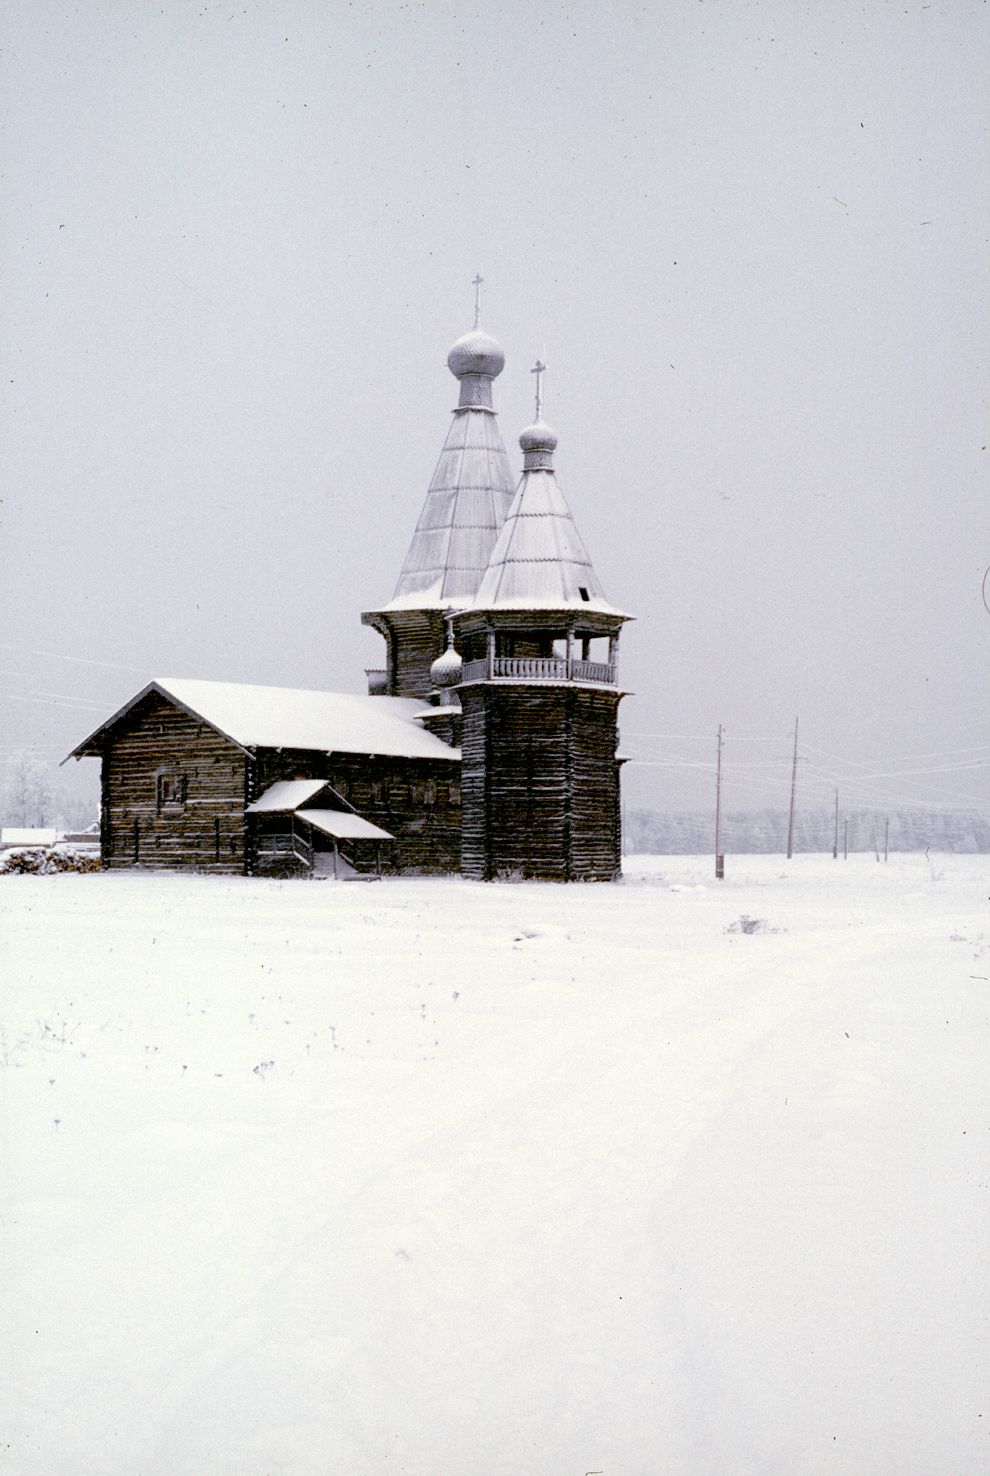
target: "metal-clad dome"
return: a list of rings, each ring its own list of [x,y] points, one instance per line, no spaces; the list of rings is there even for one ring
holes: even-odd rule
[[[524,452],[539,451],[547,451],[552,452],[558,444],[558,438],[556,433],[547,423],[540,419],[523,430],[520,435],[519,440],[520,447]]]
[[[451,373],[460,380],[469,375],[478,375],[492,380],[502,372],[505,362],[504,352],[495,339],[481,329],[477,327],[457,340],[448,353],[447,362]]]
[[[449,646],[432,664],[430,671],[430,677],[432,685],[437,688],[445,688],[455,686],[461,681],[463,668],[462,658],[453,646]]]

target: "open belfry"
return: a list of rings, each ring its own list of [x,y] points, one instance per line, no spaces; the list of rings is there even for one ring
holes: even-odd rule
[[[72,756],[101,758],[101,858],[106,867],[310,876],[460,873],[474,879],[614,880],[621,871],[618,645],[625,614],[608,603],[556,479],[553,458],[558,438],[542,417],[543,362],[536,362],[536,421],[522,432],[523,471],[516,491],[493,403],[493,385],[506,363],[500,345],[479,326],[481,277],[476,278],[475,327],[453,344],[446,362],[459,384],[459,400],[393,596],[361,617],[385,638],[385,665],[369,672],[367,696],[173,677],[152,680],[75,749]]]

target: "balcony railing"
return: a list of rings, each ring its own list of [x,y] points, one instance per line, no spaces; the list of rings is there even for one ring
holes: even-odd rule
[[[493,659],[491,675],[487,658],[469,661],[464,664],[462,680],[466,683],[485,680],[570,681],[615,685],[617,680],[617,667],[609,663],[572,659],[568,671],[568,663],[565,657],[505,657],[497,656]]]

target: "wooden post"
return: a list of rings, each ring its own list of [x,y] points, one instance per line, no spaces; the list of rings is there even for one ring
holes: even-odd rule
[[[494,676],[495,664],[495,632],[493,628],[489,627],[487,631],[487,674],[488,680],[492,680]]]
[[[566,676],[569,681],[573,679],[573,656],[575,633],[573,626],[569,626],[567,631],[566,658]]]
[[[794,745],[788,826],[787,859],[791,859],[793,852],[794,817],[795,810],[796,782],[798,755],[798,720],[796,716],[794,734]]]

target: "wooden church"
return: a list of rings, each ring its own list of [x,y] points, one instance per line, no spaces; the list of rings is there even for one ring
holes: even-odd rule
[[[101,758],[101,849],[103,866],[282,875],[449,874],[481,879],[614,880],[621,870],[618,645],[625,614],[607,602],[554,474],[556,435],[542,419],[542,363],[536,364],[536,421],[520,435],[524,469],[516,490],[493,404],[493,383],[505,366],[502,349],[477,323],[474,328],[454,344],[446,362],[461,387],[457,406],[392,600],[361,617],[385,638],[384,666],[368,672],[368,696],[164,678],[149,683],[69,755]]]

